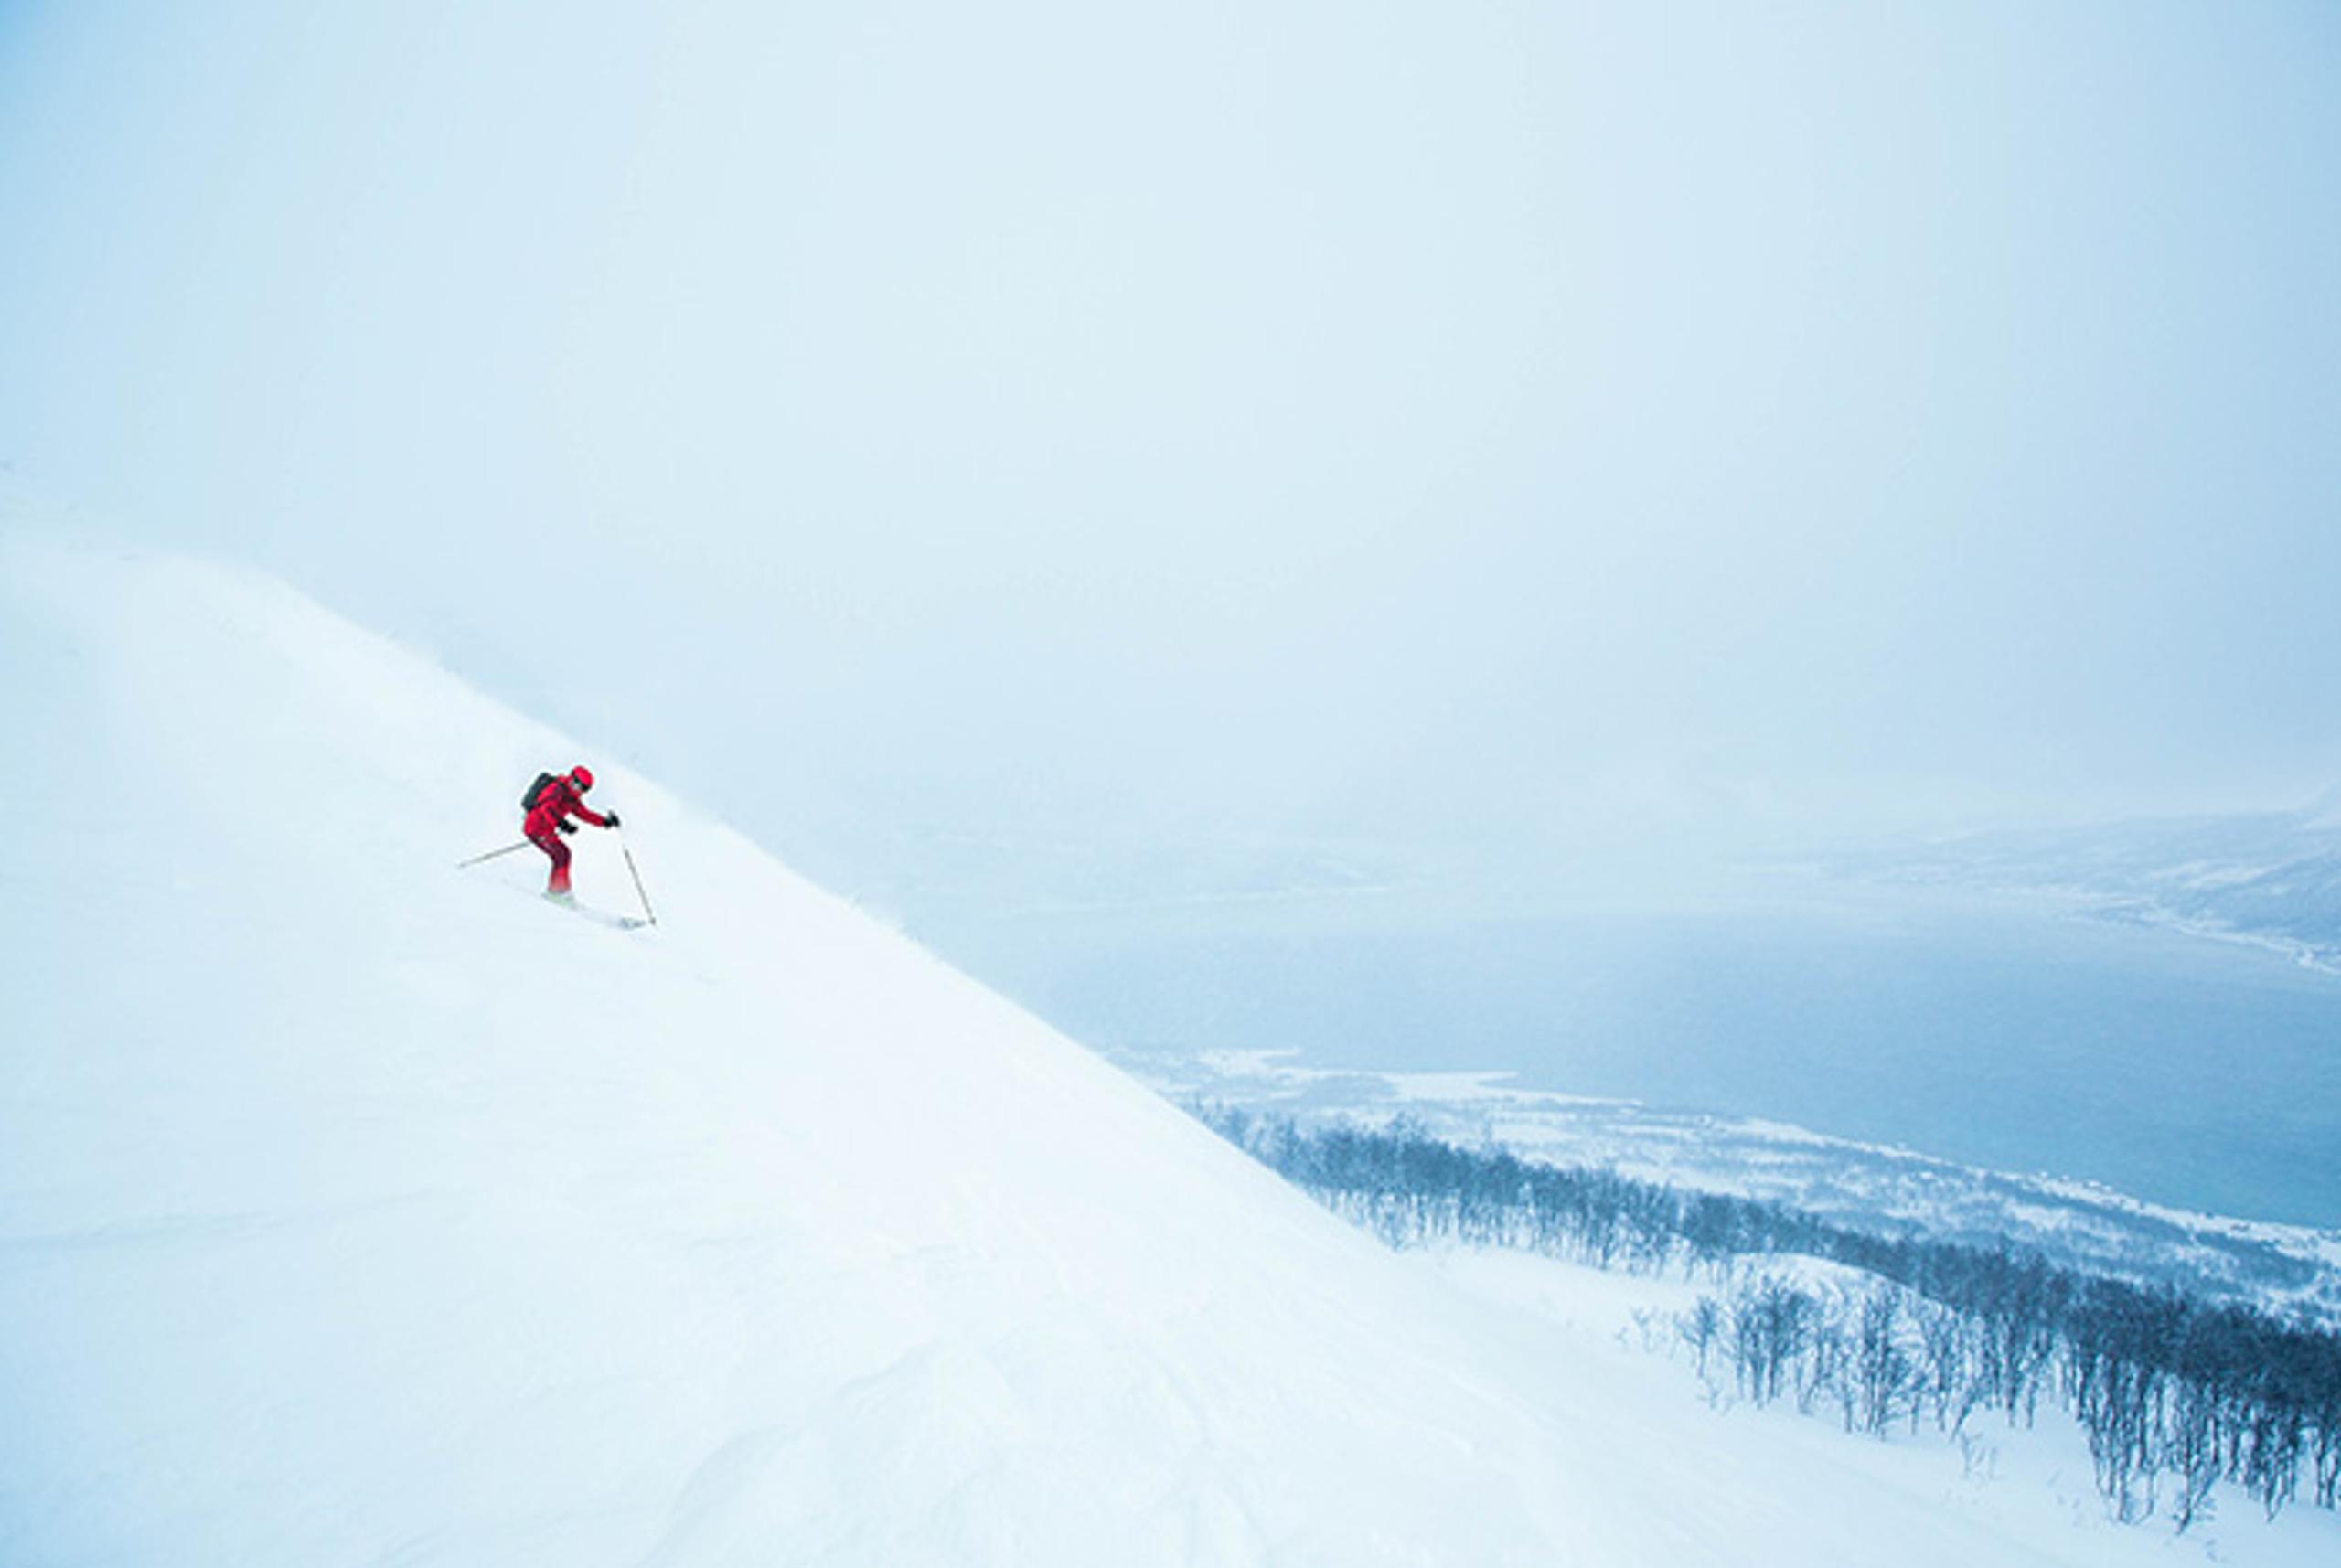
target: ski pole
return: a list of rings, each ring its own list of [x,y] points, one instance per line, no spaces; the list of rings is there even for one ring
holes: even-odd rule
[[[658,923],[646,891],[633,856],[621,830],[621,848],[636,889],[638,897],[645,911],[648,923],[653,926]]]
[[[528,847],[529,840],[525,838],[518,841],[456,863],[455,869],[464,869]]]

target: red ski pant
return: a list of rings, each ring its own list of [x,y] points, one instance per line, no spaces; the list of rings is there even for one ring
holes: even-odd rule
[[[547,890],[548,893],[566,893],[570,891],[570,879],[571,851],[557,832],[549,832],[541,836],[531,834],[528,837],[551,859],[551,865]]]

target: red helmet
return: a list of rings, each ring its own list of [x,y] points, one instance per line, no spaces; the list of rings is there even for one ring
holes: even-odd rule
[[[571,781],[580,791],[592,789],[594,782],[593,775],[588,768],[582,764],[573,767],[569,775]]]

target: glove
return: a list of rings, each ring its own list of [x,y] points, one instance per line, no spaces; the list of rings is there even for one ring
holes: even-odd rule
[[[608,827],[615,829],[621,826],[621,820],[617,813],[614,811],[604,812]]]
[[[573,835],[577,830],[574,824],[564,821],[557,824],[559,831],[564,835]]]

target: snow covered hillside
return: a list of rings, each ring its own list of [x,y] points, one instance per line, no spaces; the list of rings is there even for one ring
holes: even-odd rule
[[[2161,1540],[2086,1517],[2043,1533],[2037,1500],[2013,1511],[1715,1418],[1668,1368],[1587,1348],[1351,1232],[1136,1083],[610,760],[522,719],[266,580],[203,563],[15,541],[0,546],[0,684],[18,744],[0,775],[0,1563],[30,1564],[1301,1564],[2090,1563],[2169,1560]],[[586,760],[625,819],[662,923],[622,933],[543,904],[534,851],[457,873],[455,860],[515,837],[517,792],[539,768]],[[586,901],[628,907],[615,834],[576,838]],[[2265,1543],[2331,1548],[2333,1536],[2297,1531]]]
[[[2332,791],[2297,810],[2120,820],[2080,827],[2014,828],[1814,855],[1812,861],[1832,875],[1868,881],[1958,885],[2051,895],[2103,917],[2181,931],[2197,936],[2269,949],[2325,973],[2341,973],[2341,791]]]

